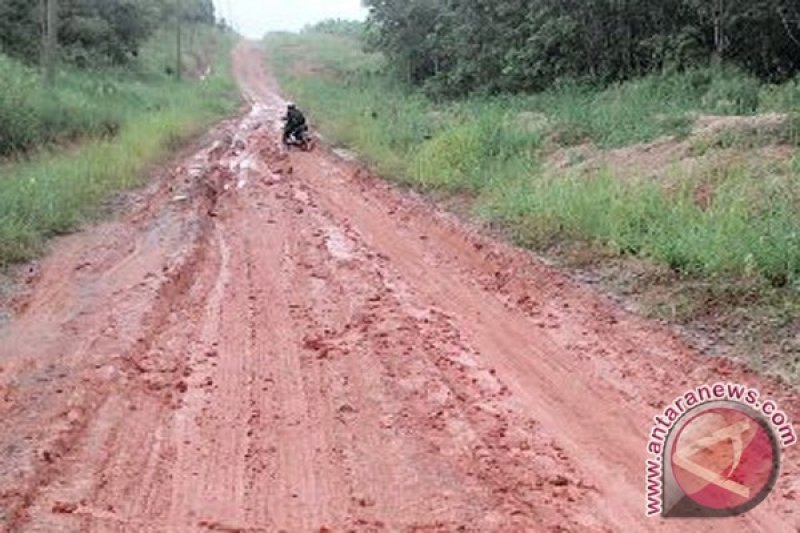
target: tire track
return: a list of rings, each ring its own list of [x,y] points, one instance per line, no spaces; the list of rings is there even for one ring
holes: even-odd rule
[[[627,313],[520,251],[488,239],[422,201],[370,177],[355,163],[342,161],[327,152],[286,154],[279,144],[280,96],[261,66],[261,51],[245,44],[235,51],[235,70],[253,109],[242,119],[222,125],[209,145],[141,194],[128,216],[69,239],[43,264],[18,317],[0,334],[0,450],[0,530],[51,531],[639,531],[656,527],[643,517],[641,466],[649,417],[686,384],[722,375],[757,384],[797,416],[796,396],[789,390],[721,363],[703,361],[667,332]],[[792,506],[797,477],[783,476],[773,496],[751,515],[718,523],[730,530],[794,531],[800,524]],[[657,523],[663,531],[693,531],[692,523]],[[786,469],[798,466],[795,453],[786,457]]]

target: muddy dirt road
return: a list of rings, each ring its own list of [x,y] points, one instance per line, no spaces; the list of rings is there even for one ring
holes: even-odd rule
[[[644,458],[651,418],[672,398],[694,385],[726,379],[758,385],[796,415],[798,398],[791,392],[724,363],[705,361],[665,330],[632,315],[520,251],[485,237],[435,208],[368,175],[355,163],[325,150],[285,155],[277,138],[283,104],[256,48],[243,44],[235,53],[236,74],[252,109],[244,118],[221,125],[201,150],[130,198],[124,215],[58,242],[53,253],[30,273],[25,294],[15,300],[15,317],[0,330],[0,529],[32,531],[700,531],[708,523],[647,521],[644,516]],[[798,454],[791,448],[775,491],[762,506],[744,517],[714,523],[723,530],[798,531]]]

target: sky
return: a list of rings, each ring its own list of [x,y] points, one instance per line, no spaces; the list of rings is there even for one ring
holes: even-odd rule
[[[259,38],[269,31],[298,31],[308,24],[331,18],[356,19],[363,20],[368,12],[361,5],[361,0],[214,0],[218,17],[226,18],[241,33],[250,38]]]

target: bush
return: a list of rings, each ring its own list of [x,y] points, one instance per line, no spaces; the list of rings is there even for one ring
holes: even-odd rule
[[[415,159],[413,165],[415,181],[425,188],[434,188],[455,189],[464,188],[478,172],[483,162],[486,150],[485,140],[479,127],[475,123],[459,125],[446,130],[427,142],[423,144]]]
[[[708,89],[702,100],[703,107],[709,111],[715,113],[729,115],[742,115],[751,114],[757,111],[759,107],[760,84],[756,79],[734,72],[722,72],[714,77]]]
[[[761,90],[759,99],[761,104],[761,108],[766,111],[783,111],[788,109],[795,110],[800,109],[800,79],[796,79],[792,81],[781,85],[766,85]]]

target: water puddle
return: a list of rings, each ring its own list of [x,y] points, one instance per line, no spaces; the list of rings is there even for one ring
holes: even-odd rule
[[[355,251],[352,241],[337,228],[335,227],[327,227],[325,230],[325,245],[329,253],[336,259],[341,261],[345,261],[353,259]]]

